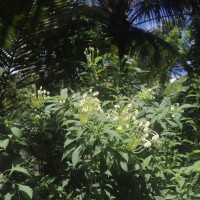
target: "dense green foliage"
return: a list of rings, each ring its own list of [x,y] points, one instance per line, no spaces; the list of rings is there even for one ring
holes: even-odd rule
[[[155,98],[151,89],[143,89],[132,98],[117,96],[115,100],[102,102],[96,97],[100,93],[91,90],[82,94],[65,89],[61,90],[61,95],[50,97],[48,91],[40,89],[33,88],[20,90],[21,100],[14,112],[6,117],[1,117],[1,161],[4,165],[1,165],[1,194],[7,199],[13,198],[46,199],[161,199],[199,199],[199,174],[200,164],[198,160],[200,155],[198,149],[186,148],[188,144],[192,145],[194,141],[184,138],[184,123],[191,122],[183,116],[184,111],[194,106],[187,104],[180,105],[171,103],[170,98],[164,98],[161,103],[155,102]]]
[[[199,17],[200,4],[198,0],[151,1],[109,0],[95,0],[91,1],[77,0],[54,0],[50,1],[34,0],[25,0],[22,6],[20,0],[14,2],[6,1],[0,1],[0,140],[0,200],[22,200],[26,199],[41,200],[61,200],[65,199],[82,200],[196,200],[200,199],[200,123],[199,30]]]

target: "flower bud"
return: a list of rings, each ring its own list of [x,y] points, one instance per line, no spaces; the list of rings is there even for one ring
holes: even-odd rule
[[[152,137],[152,141],[155,141],[159,139],[159,135],[157,134],[156,134]]]
[[[149,131],[148,127],[145,127],[143,130],[145,133]]]
[[[123,127],[119,126],[118,125],[117,130],[122,130],[122,128]]]
[[[150,148],[151,146],[151,142],[147,140],[145,144],[144,142],[144,147],[146,148]]]

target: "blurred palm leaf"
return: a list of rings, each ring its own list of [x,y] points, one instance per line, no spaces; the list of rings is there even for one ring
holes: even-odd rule
[[[110,37],[113,38],[113,43],[118,47],[119,53],[119,57],[123,58],[124,55],[129,53],[131,48],[132,52],[136,46],[136,53],[138,48],[147,47],[143,44],[148,44],[155,48],[158,53],[158,47],[161,45],[169,49],[174,53],[178,55],[178,51],[171,45],[167,43],[161,38],[156,35],[152,34],[151,30],[148,30],[148,26],[153,28],[157,24],[161,24],[167,20],[179,25],[181,24],[183,25],[189,17],[193,16],[194,17],[200,14],[200,0],[172,0],[174,1],[166,0],[101,0],[92,0],[92,6],[93,10],[100,16],[105,28],[105,30]]]
[[[0,67],[6,70],[0,77],[1,91],[1,105],[4,100],[5,102],[5,97],[13,93],[12,97],[16,96],[14,91],[16,87],[21,87],[30,82],[38,80],[42,78],[46,81],[43,84],[57,80],[61,77],[69,80],[75,76],[77,72],[76,66],[74,60],[82,59],[84,48],[88,45],[87,37],[89,33],[82,33],[86,35],[84,40],[77,36],[78,34],[82,34],[81,29],[83,25],[87,26],[88,21],[78,13],[81,5],[78,1],[67,0],[56,0],[52,1],[36,0],[25,0],[22,5],[21,1],[17,1],[13,4],[9,1],[4,1],[0,3],[0,9],[2,9],[0,16]],[[12,86],[16,75],[18,75],[14,88],[7,82],[12,82]]]

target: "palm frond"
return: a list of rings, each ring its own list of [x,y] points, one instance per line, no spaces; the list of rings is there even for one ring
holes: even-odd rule
[[[131,22],[136,24],[139,22],[148,20],[149,21],[161,22],[166,19],[173,20],[177,20],[177,19],[181,20],[185,19],[186,16],[192,16],[199,15],[200,13],[200,1],[198,0],[181,0],[183,1],[177,0],[170,1],[168,0],[154,0],[150,1],[146,0],[140,1],[142,0],[138,0],[135,4],[134,11],[129,11],[131,12],[131,16],[130,18]]]
[[[187,62],[184,57],[181,56],[179,52],[177,47],[175,47],[171,44],[165,41],[165,40],[158,36],[156,34],[149,31],[146,31],[142,29],[135,27],[133,27],[130,32],[130,36],[132,39],[132,46],[131,51],[138,54],[144,49],[151,51],[153,47],[154,53],[154,59],[158,61],[161,56],[159,52],[160,52],[163,47],[167,50],[169,54],[171,53],[177,57],[188,72],[189,72],[192,70],[190,65],[187,64]]]
[[[34,80],[34,74],[38,74],[39,76],[43,76],[48,72],[54,80],[59,73],[62,74],[64,70],[65,72],[66,79],[76,73],[75,67],[70,65],[73,63],[70,60],[73,55],[72,45],[69,43],[73,40],[69,37],[73,37],[76,33],[80,24],[76,23],[80,18],[82,16],[78,16],[78,8],[80,4],[76,1],[68,0],[69,1],[61,0],[50,1],[34,0],[36,1],[26,0],[21,8],[21,1],[16,1],[16,4],[13,9],[17,11],[12,14],[14,15],[2,11],[0,17],[0,21],[2,21],[2,27],[0,27],[0,35],[2,36],[0,39],[0,66],[6,69],[7,76],[7,80],[11,79],[20,73],[20,77],[16,83],[17,87],[27,84],[27,79],[31,76]],[[7,1],[0,4],[7,8],[12,4]],[[1,84],[5,86],[1,91],[9,90],[9,84]],[[81,56],[84,49],[86,45],[82,44],[82,47],[80,48]],[[5,95],[2,91],[0,99],[5,99]],[[6,81],[2,77],[1,82]],[[10,12],[12,12],[11,8]],[[75,18],[79,17],[79,19]]]

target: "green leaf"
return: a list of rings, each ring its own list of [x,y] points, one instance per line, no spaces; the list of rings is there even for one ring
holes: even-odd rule
[[[151,176],[151,174],[145,174],[145,178],[147,182],[148,182]]]
[[[194,107],[193,105],[189,104],[184,104],[182,105],[178,108],[182,109]]]
[[[178,127],[178,125],[172,121],[167,119],[165,120],[173,127]]]
[[[178,183],[180,187],[181,190],[185,182],[185,178],[183,177],[182,177],[176,181],[178,182]]]
[[[101,58],[99,55],[98,58],[97,56],[94,60],[94,63],[97,64]]]
[[[4,200],[11,200],[13,195],[15,194],[13,194],[8,193],[4,196]]]
[[[164,118],[168,113],[168,111],[167,110],[163,110],[163,112],[157,115],[157,121],[158,121]]]
[[[65,147],[70,144],[77,139],[67,139],[64,144],[64,148]]]
[[[176,198],[177,196],[176,195],[166,194],[168,195],[164,198],[167,200],[172,200],[173,199],[174,200],[178,198]]]
[[[194,163],[194,171],[199,171],[200,169],[200,161],[198,161]]]
[[[62,188],[64,188],[68,185],[69,181],[69,179],[67,179],[63,181],[62,184]]]
[[[188,175],[193,172],[194,168],[193,164],[192,166],[186,167],[184,171],[184,173]]]
[[[178,119],[174,118],[174,119],[181,130],[183,127],[182,123],[178,120]]]
[[[80,159],[80,153],[82,146],[81,145],[76,149],[75,150],[72,154],[72,163],[74,169],[76,165],[79,161]]]
[[[152,155],[149,156],[143,160],[143,161],[142,165],[141,163],[142,169],[145,169],[149,164],[152,158]]]
[[[128,172],[128,166],[126,162],[120,161],[120,165],[122,169],[126,172]]]
[[[111,173],[110,170],[107,170],[105,173],[106,175],[111,176],[113,175]]]
[[[93,157],[101,153],[102,150],[101,147],[97,146],[96,145],[95,150],[93,154]]]
[[[61,161],[65,159],[75,148],[74,146],[72,149],[68,150],[63,153]]]
[[[27,194],[28,195],[31,200],[33,196],[33,191],[29,186],[18,184],[18,189],[23,192]]]
[[[200,150],[196,150],[192,151],[189,155],[188,154],[189,158],[197,160],[200,160]]]
[[[4,139],[6,140],[0,140],[0,148],[3,148],[5,151],[9,143],[9,139]]]
[[[60,93],[60,96],[64,97],[68,97],[68,88],[64,88],[66,89],[62,89]]]
[[[4,68],[0,67],[0,77],[6,70]]]
[[[22,133],[21,129],[17,128],[18,127],[14,127],[12,128],[11,129],[11,130],[14,136],[15,135],[18,139],[21,138],[22,134]]]
[[[120,155],[124,158],[127,163],[128,163],[129,158],[129,154],[126,152],[120,152]]]
[[[20,153],[21,158],[25,159],[24,160],[28,158],[28,151],[27,153],[26,149],[20,149],[19,155]]]
[[[29,176],[30,176],[30,175],[26,169],[21,167],[18,165],[14,166],[13,165],[10,171],[10,175],[9,173],[10,177],[12,173],[15,172],[20,172]]]
[[[167,128],[166,124],[161,121],[159,121],[160,124],[163,129],[166,130]]]
[[[110,135],[120,139],[121,138],[120,134],[113,130],[109,130],[107,128],[104,132],[109,134]]]

